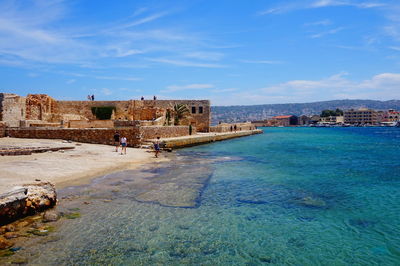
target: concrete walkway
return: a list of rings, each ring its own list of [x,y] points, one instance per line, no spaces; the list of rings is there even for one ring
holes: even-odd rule
[[[198,133],[194,135],[188,136],[177,137],[169,138],[162,138],[161,141],[166,143],[166,148],[179,148],[192,146],[199,145],[212,142],[225,140],[235,138],[253,135],[256,134],[260,134],[264,132],[261,130],[257,129],[255,130],[251,130],[232,132],[214,133]],[[149,139],[145,142],[154,142],[156,139]]]

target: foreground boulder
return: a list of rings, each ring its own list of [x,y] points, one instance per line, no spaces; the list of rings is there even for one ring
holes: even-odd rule
[[[56,204],[57,198],[56,191],[54,185],[49,182],[42,182],[38,183],[32,184],[27,184],[14,190],[4,194],[0,194],[0,225],[4,225],[23,217],[34,214],[54,206]]]

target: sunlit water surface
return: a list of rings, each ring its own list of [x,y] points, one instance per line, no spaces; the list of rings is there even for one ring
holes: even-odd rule
[[[236,265],[400,265],[400,128],[265,128],[264,134],[184,149],[175,152],[169,164],[155,164],[156,169],[120,172],[97,179],[92,185],[62,190],[60,196],[76,195],[68,200],[63,200],[58,208],[79,210],[81,218],[64,221],[48,241],[42,241],[29,248],[31,256],[28,261],[33,264],[97,264],[130,265],[151,264]],[[140,200],[138,195],[150,187],[157,189]],[[139,183],[139,178],[147,182]],[[190,173],[191,177],[185,178]]]

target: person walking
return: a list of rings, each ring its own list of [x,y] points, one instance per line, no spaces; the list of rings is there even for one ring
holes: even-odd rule
[[[155,157],[158,158],[158,154],[160,153],[160,137],[158,136],[156,141],[154,143]]]
[[[114,145],[116,146],[116,150],[114,151],[118,152],[118,149],[120,145],[120,136],[119,132],[115,132],[114,137]]]
[[[123,136],[120,140],[121,146],[122,147],[121,150],[121,155],[125,154],[126,155],[127,139],[127,138]]]

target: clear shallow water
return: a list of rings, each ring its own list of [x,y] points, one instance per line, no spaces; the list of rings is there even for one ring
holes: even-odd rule
[[[179,150],[173,162],[151,171],[126,171],[97,179],[91,186],[62,190],[61,195],[77,195],[60,203],[59,210],[78,208],[82,215],[79,219],[63,221],[52,238],[34,242],[27,250],[32,264],[93,264],[136,265],[145,264],[244,265],[400,265],[400,130],[395,128],[266,128],[265,134]],[[139,200],[139,194],[152,189],[149,197]],[[185,180],[185,172],[190,173]],[[160,193],[166,197],[159,198]]]

